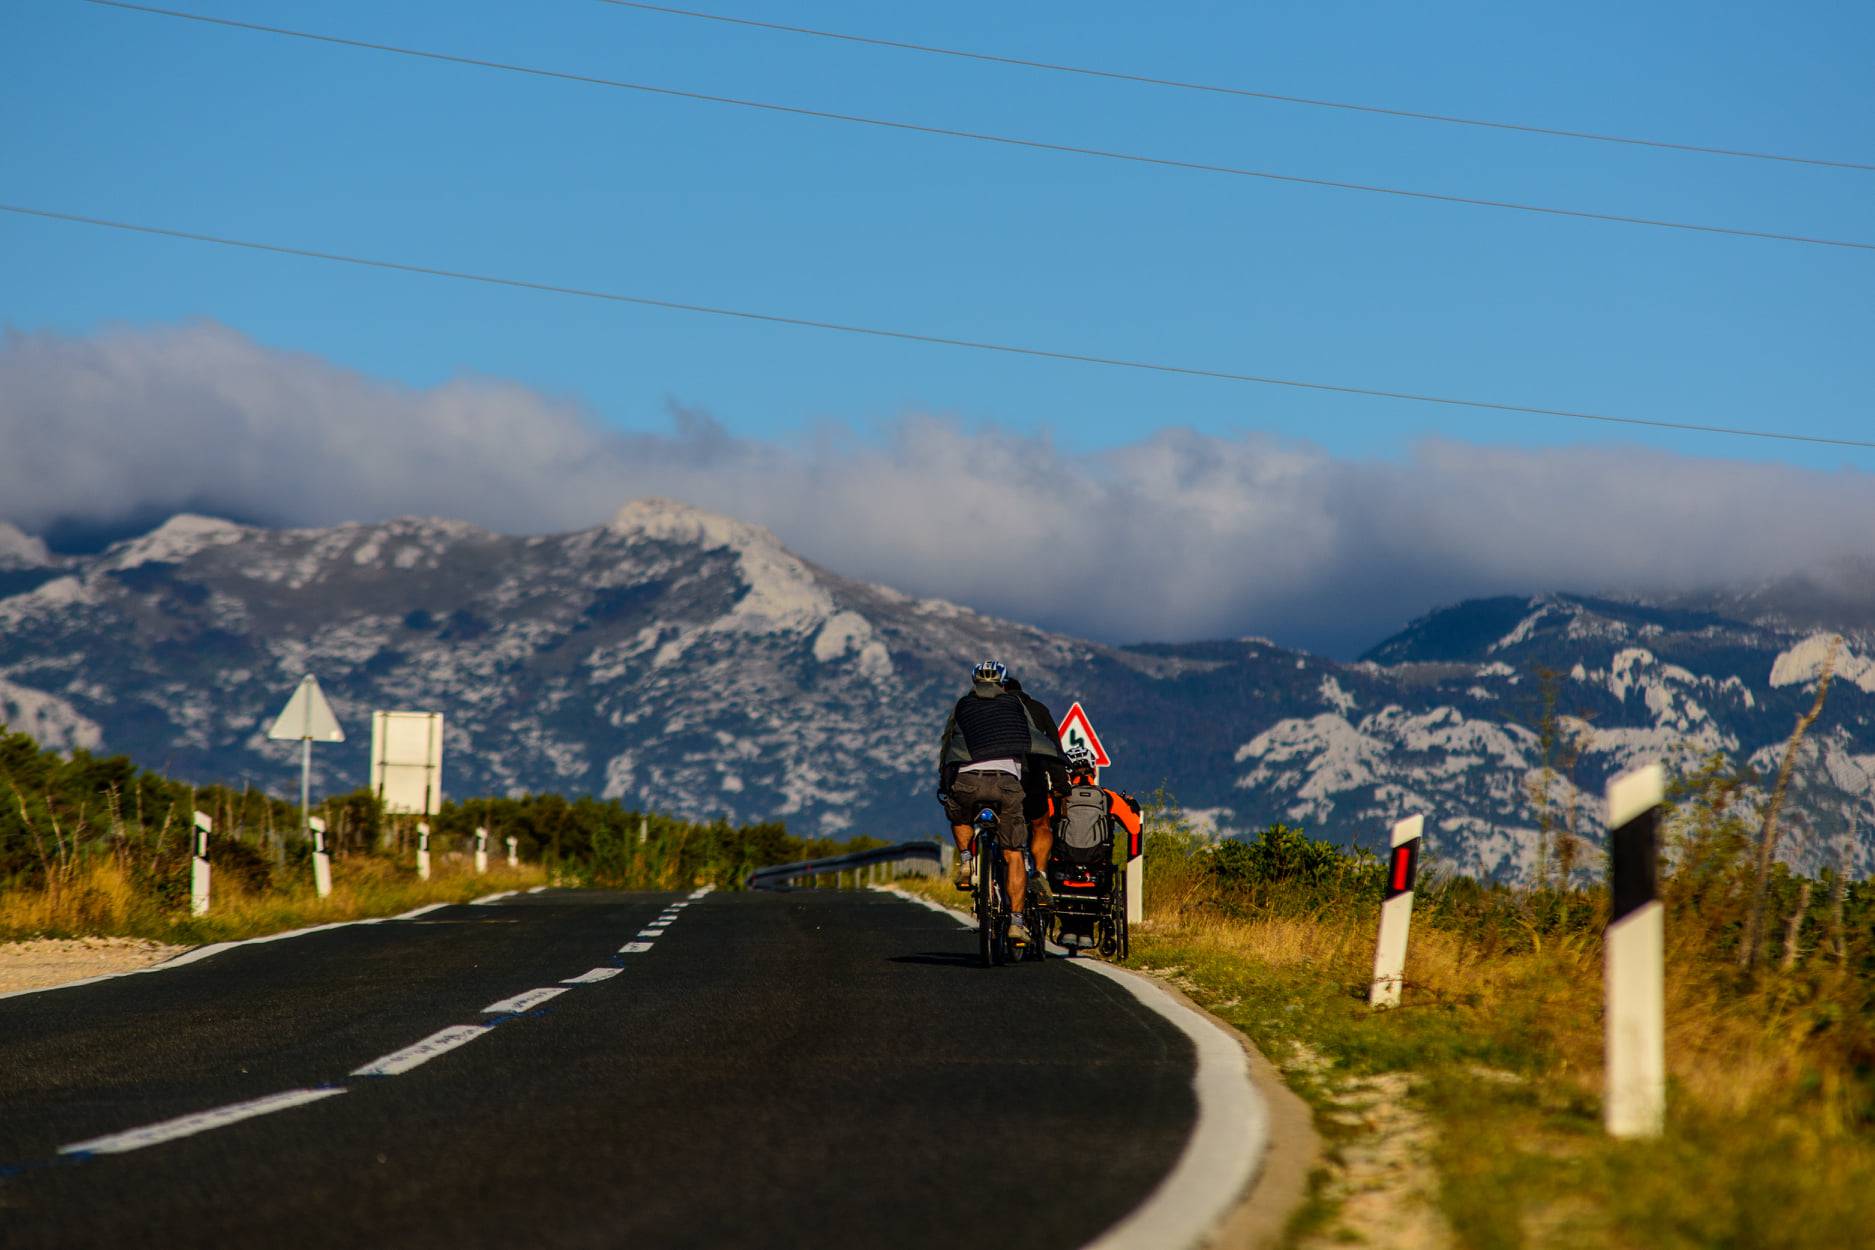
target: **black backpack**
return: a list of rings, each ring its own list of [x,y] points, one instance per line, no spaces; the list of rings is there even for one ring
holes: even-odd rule
[[[1053,857],[1080,866],[1106,866],[1112,863],[1114,824],[1106,792],[1100,786],[1073,786],[1059,803],[1059,813]]]

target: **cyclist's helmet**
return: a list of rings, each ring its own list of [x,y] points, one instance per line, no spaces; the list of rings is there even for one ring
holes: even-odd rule
[[[973,681],[992,683],[1001,686],[1007,677],[1007,667],[1004,663],[991,659],[985,659],[977,664],[973,672]]]
[[[1082,744],[1077,744],[1067,748],[1064,753],[1064,761],[1070,774],[1092,773],[1096,767],[1096,758],[1092,749]]]

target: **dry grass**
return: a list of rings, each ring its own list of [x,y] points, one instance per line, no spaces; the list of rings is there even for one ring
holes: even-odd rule
[[[1166,857],[1148,866],[1147,923],[1134,931],[1134,963],[1173,978],[1200,1002],[1250,1035],[1315,1105],[1331,1162],[1291,1238],[1297,1246],[1388,1242],[1373,1231],[1413,1215],[1425,1185],[1407,1179],[1432,1174],[1443,1243],[1482,1250],[1752,1247],[1829,1250],[1865,1243],[1875,1219],[1875,1079],[1862,1048],[1828,1025],[1830,1004],[1859,1001],[1814,960],[1801,977],[1740,981],[1729,959],[1715,959],[1689,923],[1669,946],[1667,977],[1668,1131],[1657,1141],[1613,1142],[1601,1131],[1601,948],[1598,923],[1555,933],[1533,925],[1510,945],[1465,928],[1415,921],[1403,1008],[1376,1013],[1365,1006],[1377,916],[1372,901],[1304,909],[1243,906],[1204,881],[1201,861]],[[1348,1113],[1373,1088],[1394,1091],[1431,1129],[1400,1138],[1418,1158],[1397,1161],[1398,1192],[1365,1177],[1362,1163],[1383,1145],[1373,1116]],[[956,906],[964,897],[944,883],[906,881],[904,887]]]
[[[0,895],[0,937],[124,935],[185,944],[247,937],[316,924],[386,915],[435,902],[462,902],[493,891],[528,888],[546,883],[545,873],[537,866],[494,867],[484,876],[443,863],[430,881],[418,880],[412,871],[372,857],[354,857],[334,863],[334,889],[328,898],[317,897],[309,880],[283,888],[251,889],[232,873],[213,878],[209,914],[190,917],[186,900],[163,899],[138,886],[116,858],[99,858],[70,873],[60,874],[40,888],[10,890]]]

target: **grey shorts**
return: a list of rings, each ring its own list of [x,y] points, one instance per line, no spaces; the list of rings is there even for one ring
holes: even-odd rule
[[[997,840],[1005,848],[1014,850],[1025,849],[1029,843],[1029,827],[1024,817],[1024,788],[1021,780],[1012,774],[1000,771],[966,771],[959,773],[950,788],[949,800],[945,805],[947,815],[953,825],[972,825],[983,808],[991,808],[997,812]]]

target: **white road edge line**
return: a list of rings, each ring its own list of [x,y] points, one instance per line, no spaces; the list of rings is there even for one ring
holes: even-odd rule
[[[490,1030],[484,1025],[458,1025],[443,1029],[410,1046],[379,1058],[350,1072],[351,1076],[381,1077],[402,1074],[436,1057],[486,1034]]]
[[[577,976],[565,978],[561,981],[563,985],[575,985],[592,984],[607,980],[619,975],[623,972],[623,968],[613,967],[597,967]]]
[[[527,1011],[567,992],[567,988],[563,985],[528,990],[498,1001],[482,1009],[482,1014],[511,1014]]]
[[[251,1118],[302,1105],[346,1092],[341,1086],[321,1089],[298,1089],[179,1117],[169,1120],[64,1146],[59,1149],[60,1155],[122,1153],[178,1139]]]
[[[482,906],[489,905],[514,896],[519,892],[515,890],[506,890],[487,895],[474,900],[470,905]]]
[[[454,904],[439,902],[389,917],[367,917],[354,920],[330,922],[244,939],[213,943],[189,950],[171,959],[145,967],[94,976],[52,985],[0,992],[0,1000],[82,986],[125,977],[165,971],[187,966],[227,950],[247,945],[268,943],[351,926],[372,925],[415,918]]]
[[[1180,1000],[1153,979],[1096,961],[1075,959],[1068,964],[1118,984],[1186,1035],[1194,1045],[1196,1063],[1193,1078],[1198,1120],[1173,1168],[1139,1206],[1082,1250],[1147,1250],[1200,1246],[1231,1211],[1260,1170],[1269,1145],[1269,1110],[1250,1080],[1247,1060],[1239,1041],[1208,1016]],[[888,885],[878,889],[948,915],[966,928],[975,928],[974,920],[965,913]]]

